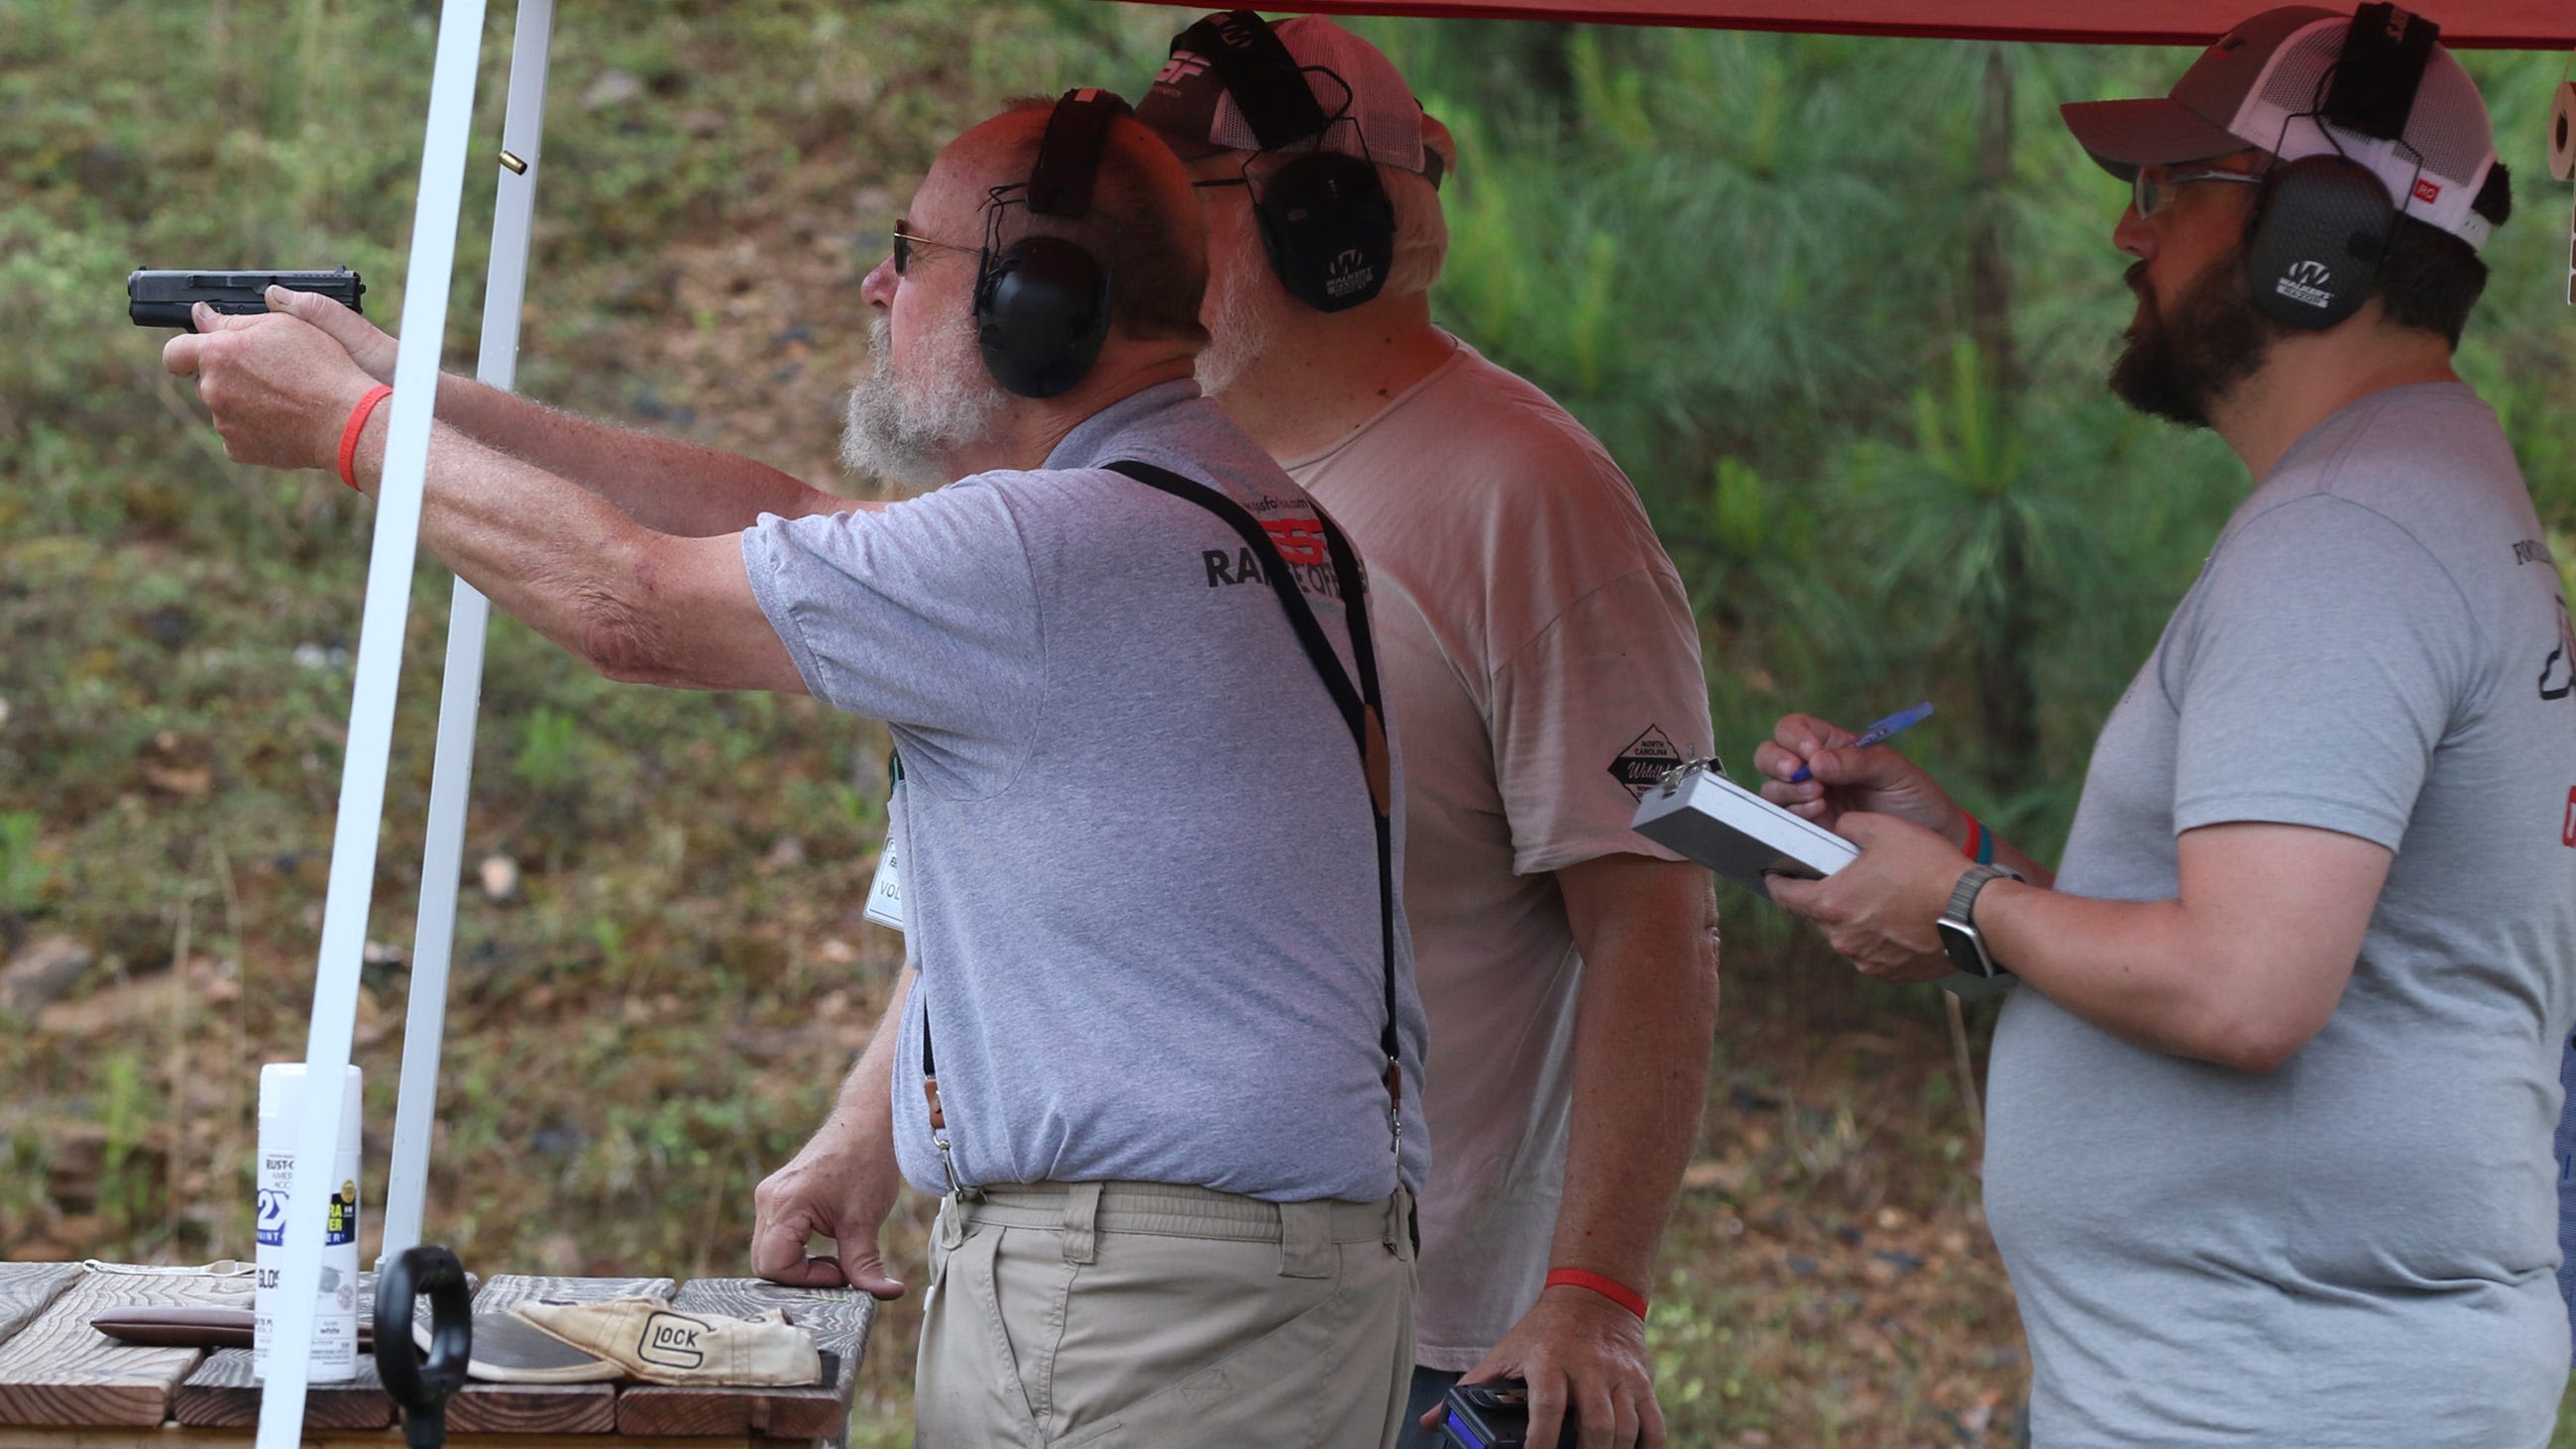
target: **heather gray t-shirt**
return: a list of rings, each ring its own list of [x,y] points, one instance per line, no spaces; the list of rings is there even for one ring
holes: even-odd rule
[[[925,1009],[933,1026],[943,1104],[960,1175],[971,1184],[1125,1179],[1201,1186],[1278,1201],[1383,1198],[1397,1186],[1379,1041],[1385,1014],[1376,854],[1366,785],[1348,728],[1237,533],[1211,513],[1098,465],[1137,459],[1220,488],[1262,521],[1349,669],[1348,638],[1309,500],[1188,381],[1135,393],[1077,427],[1037,471],[981,473],[883,511],[759,521],[743,538],[753,590],[813,694],[850,713],[888,721],[905,765],[902,866],[909,949],[921,972],[904,1021],[893,1094],[897,1154],[908,1181],[928,1192],[946,1190],[919,1083]],[[1403,1180],[1418,1191],[1429,1161],[1419,1111],[1424,1030],[1400,920],[1396,969],[1406,1084]]]
[[[2561,584],[2510,450],[2491,411],[2464,385],[2390,388],[2343,409],[2309,432],[2240,507],[2098,741],[2057,888],[2088,897],[2153,901],[2177,894],[2177,833],[2233,820],[2290,823],[2355,835],[2397,852],[2346,992],[2321,1034],[2272,1074],[2255,1075],[2133,1047],[2024,988],[2004,1010],[1993,1046],[1985,1197],[1992,1228],[2013,1280],[2036,1363],[2033,1430],[2040,1448],[2238,1446],[2272,1449],[2533,1449],[2547,1442],[2567,1371],[2569,1325],[2556,1297],[2551,1131],[2560,1104],[2557,1049],[2576,1012],[2576,704]]]

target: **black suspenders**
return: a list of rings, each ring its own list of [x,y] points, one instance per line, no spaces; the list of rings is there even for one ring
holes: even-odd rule
[[[1309,659],[1345,721],[1361,763],[1370,798],[1376,851],[1385,1018],[1381,1034],[1391,1133],[1400,1151],[1402,1085],[1396,973],[1391,764],[1363,576],[1355,553],[1333,520],[1316,510],[1338,593],[1344,602],[1357,681],[1346,671],[1271,537],[1243,506],[1214,488],[1147,463],[1125,459],[1100,466],[1208,510],[1230,525],[1251,549]],[[935,1134],[944,1130],[925,1006],[922,1055],[925,1093]],[[946,1167],[950,1156],[947,1141],[934,1135]],[[960,1190],[952,1165],[947,1171],[952,1190]]]
[[[1338,527],[1317,508],[1338,592],[1344,601],[1350,642],[1359,677],[1356,689],[1271,538],[1242,505],[1215,489],[1145,463],[1121,460],[1104,466],[1168,494],[1198,504],[1230,524],[1255,553],[1300,642],[1342,714],[1359,753],[1370,797],[1377,857],[1385,1013],[1380,1045],[1386,1057],[1390,1107],[1400,1134],[1401,1085],[1395,966],[1395,917],[1392,838],[1391,758],[1384,726],[1384,709],[1366,603],[1365,581],[1356,556]]]

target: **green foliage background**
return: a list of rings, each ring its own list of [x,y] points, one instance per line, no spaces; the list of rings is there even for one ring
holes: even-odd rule
[[[2108,234],[2124,198],[2057,127],[2060,100],[2160,92],[2187,57],[2168,52],[1470,23],[1362,21],[1461,140],[1440,319],[1565,401],[1629,469],[1700,608],[1721,752],[1738,759],[1792,707],[1853,722],[1927,696],[1942,713],[1908,739],[1982,814],[2047,855],[2063,836],[2092,737],[2245,481],[2223,447],[2126,413],[2099,386],[2129,304]],[[371,315],[398,317],[435,7],[322,0],[0,1],[0,287],[13,325],[0,385],[0,949],[59,933],[98,953],[64,1020],[0,1023],[0,1251],[200,1258],[247,1248],[247,1080],[257,1060],[299,1054],[371,513],[328,480],[236,468],[116,300],[132,266],[351,265],[369,277]],[[557,1272],[621,1263],[683,1274],[736,1271],[750,1183],[794,1149],[880,1002],[892,951],[855,917],[881,825],[883,738],[805,702],[610,687],[507,620],[494,626],[470,852],[516,862],[516,890],[462,912],[435,1217],[468,1257]],[[744,449],[825,482],[841,387],[865,364],[857,280],[938,142],[1005,96],[1100,80],[1136,94],[1188,13],[1070,0],[975,4],[630,0],[563,7],[519,384],[544,399]],[[2459,365],[2503,414],[2562,559],[2576,508],[2564,189],[2547,181],[2540,134],[2562,57],[2474,55],[2522,201]],[[1976,1442],[1923,1348],[1877,1408],[1834,1352],[1785,1349],[1739,1373],[1766,1300],[1741,1299],[1687,1229],[1659,1339],[1682,1441]],[[415,591],[368,985],[369,1121],[389,1116],[447,581],[424,565]],[[1835,1108],[1794,1144],[1769,1192],[1974,1221],[1959,1133]],[[1815,945],[1730,897],[1730,1021],[1824,1012],[1890,1034],[1921,1004],[1826,971]],[[447,358],[473,357],[495,171],[471,166]],[[1766,1059],[1741,1030],[1722,1033],[1709,1151],[1722,1156]],[[511,12],[489,18],[474,154],[497,142]],[[102,1187],[86,1208],[50,1188],[82,1134],[105,1141]],[[1871,1162],[1882,1129],[1942,1171],[1923,1181]],[[1998,1280],[1983,1283],[1975,1333],[2009,1342]],[[1777,1315],[1780,1338],[1815,1337],[1803,1306]],[[868,1386],[899,1421],[899,1371]]]

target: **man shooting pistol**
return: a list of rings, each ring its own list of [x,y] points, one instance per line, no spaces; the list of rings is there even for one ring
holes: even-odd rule
[[[902,764],[890,805],[908,954],[886,1019],[815,1138],[755,1191],[751,1268],[780,1282],[902,1296],[877,1244],[900,1180],[944,1198],[929,1258],[915,1407],[921,1444],[1089,1443],[1099,1449],[1269,1441],[1393,1449],[1413,1364],[1414,1198],[1430,1169],[1421,1080],[1427,1042],[1401,905],[1403,771],[1384,741],[1370,598],[1340,529],[1194,382],[1207,277],[1206,224],[1183,163],[1110,92],[1084,89],[994,115],[942,149],[862,281],[875,366],[852,387],[842,454],[856,468],[930,489],[884,506],[856,504],[748,459],[578,418],[455,376],[436,380],[419,539],[494,603],[613,678],[681,687],[806,693],[888,725]],[[396,340],[322,300],[275,290],[260,315],[199,317],[205,335],[169,338],[164,365],[195,380],[232,458],[276,467],[328,467],[366,494],[381,486]],[[1262,584],[1211,588],[1205,558],[1250,549]],[[1327,566],[1288,565],[1276,540],[1313,536]]]

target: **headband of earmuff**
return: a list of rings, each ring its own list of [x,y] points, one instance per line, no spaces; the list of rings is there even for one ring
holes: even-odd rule
[[[2268,174],[2249,225],[2246,265],[2255,305],[2267,317],[2308,331],[2329,329],[2356,314],[2375,288],[2399,217],[2382,179],[2370,168],[2341,154],[2329,153],[2276,163]],[[2315,113],[2331,142],[2335,130],[2400,142],[2439,33],[2438,25],[2385,2],[2359,6]]]
[[[986,234],[973,301],[980,350],[990,375],[1007,391],[1030,398],[1056,397],[1080,384],[1096,360],[1111,321],[1112,269],[1079,244],[1061,236],[1030,235],[1001,246],[1003,211],[1016,204],[1034,215],[1076,220],[1088,214],[1099,168],[1112,127],[1130,108],[1116,93],[1085,87],[1066,91],[1051,113],[1028,181],[995,188],[986,208]]]
[[[1172,48],[1205,57],[1242,113],[1263,152],[1279,152],[1312,141],[1316,148],[1296,156],[1253,188],[1255,217],[1271,267],[1289,294],[1318,311],[1334,312],[1364,304],[1384,287],[1394,252],[1394,208],[1372,161],[1323,148],[1326,133],[1335,125],[1357,123],[1347,115],[1329,115],[1315,98],[1306,73],[1267,22],[1248,9],[1207,16],[1176,37]]]

